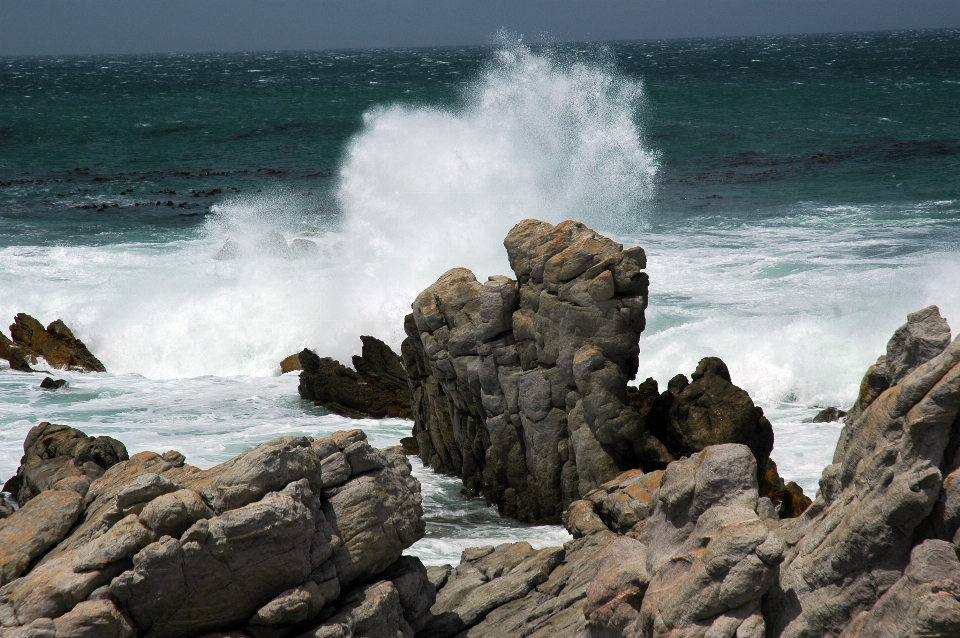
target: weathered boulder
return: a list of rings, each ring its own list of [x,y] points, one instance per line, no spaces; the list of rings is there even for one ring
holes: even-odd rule
[[[35,365],[41,356],[50,365],[56,368],[92,372],[105,372],[105,367],[89,350],[83,342],[75,337],[71,330],[59,319],[51,323],[46,329],[34,318],[24,313],[18,313],[10,327],[13,347],[0,343],[0,355],[7,359],[15,369],[23,369],[15,365],[11,356],[20,357]],[[2,353],[10,350],[10,355]]]
[[[848,413],[836,407],[827,407],[819,412],[812,418],[811,422],[816,423],[828,423],[838,421],[846,416]]]
[[[410,390],[400,357],[381,341],[370,336],[362,336],[362,355],[353,357],[353,370],[328,357],[322,358],[306,348],[298,354],[301,369],[299,391],[300,396],[341,415],[356,418],[411,417]]]
[[[927,540],[913,549],[910,560],[902,576],[877,602],[869,611],[861,612],[841,634],[841,638],[905,638],[910,637],[941,638],[953,638],[960,635],[960,561],[957,556],[957,548],[953,544],[938,540]]]
[[[213,632],[235,632],[254,638],[281,638],[297,635],[336,635],[336,631],[412,636],[413,627],[422,628],[436,591],[419,561],[400,554],[425,533],[418,483],[411,475],[409,462],[399,448],[372,449],[359,429],[316,440],[305,437],[279,437],[205,472],[185,464],[183,454],[144,452],[114,464],[80,491],[66,489],[65,479],[43,491],[0,525],[0,636],[135,636],[186,638]],[[29,436],[25,448],[78,452],[89,437],[41,428]],[[324,472],[332,462],[337,471]]]
[[[104,471],[117,463],[128,459],[126,448],[119,441],[107,436],[91,437],[69,426],[42,422],[29,431],[23,445],[24,453],[16,475],[8,480],[3,487],[3,491],[10,492],[21,505],[45,490],[53,488],[63,481],[70,484],[70,488],[85,494],[85,486],[102,475]]]
[[[467,493],[486,496],[505,515],[528,521],[558,522],[566,505],[625,469],[638,466],[643,420],[627,401],[626,384],[637,372],[640,333],[643,329],[648,280],[642,248],[627,249],[572,220],[556,226],[530,219],[515,226],[503,241],[517,280],[496,276],[481,284],[467,269],[452,269],[417,297],[405,322],[404,363],[413,393],[414,433],[422,459],[428,466],[462,477]]]
[[[703,359],[690,380],[678,374],[661,395],[653,378],[634,388],[626,385],[638,372],[639,336],[644,327],[648,282],[642,248],[626,248],[574,221],[553,225],[530,219],[516,225],[503,241],[517,280],[497,275],[480,284],[468,269],[450,269],[416,298],[404,325],[403,359],[413,396],[414,436],[424,464],[462,478],[467,494],[484,496],[505,515],[529,522],[558,522],[565,507],[630,468],[663,469],[673,460],[722,443],[743,443],[753,451],[762,478],[773,443],[773,428],[745,391],[732,384],[726,365],[714,356]]]
[[[778,584],[765,598],[764,611],[770,635],[792,638],[838,636],[862,611],[872,609],[882,595],[900,580],[917,539],[936,530],[934,510],[938,503],[949,502],[950,485],[941,479],[955,468],[949,454],[960,440],[960,341],[949,342],[949,330],[934,306],[909,316],[908,324],[898,330],[888,345],[887,354],[867,373],[858,401],[848,415],[832,463],[823,472],[817,497],[804,515],[784,523],[778,532],[788,545]],[[941,519],[941,530],[949,533],[951,514]]]

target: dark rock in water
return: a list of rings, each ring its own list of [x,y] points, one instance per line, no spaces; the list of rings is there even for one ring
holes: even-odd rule
[[[13,347],[0,343],[0,355],[6,349],[10,354],[5,355],[15,369],[23,369],[22,363],[17,363],[22,367],[16,367],[10,356],[16,355],[35,364],[41,356],[52,366],[56,368],[89,372],[106,372],[103,364],[93,355],[82,341],[76,338],[68,327],[60,320],[53,321],[46,329],[34,318],[24,313],[19,313],[10,327]]]
[[[301,370],[303,369],[299,358],[301,353],[295,353],[284,358],[280,363],[281,375],[289,372]]]
[[[410,464],[397,447],[378,451],[369,446],[362,431],[355,430],[316,440],[305,437],[280,437],[205,472],[185,464],[183,454],[143,452],[112,466],[82,494],[59,486],[44,491],[0,524],[0,636],[90,636],[183,638],[200,635],[285,638],[292,636],[410,636],[426,624],[436,591],[420,561],[400,554],[425,533],[418,482],[410,474]]]
[[[60,379],[54,379],[50,377],[46,377],[40,382],[40,387],[44,389],[56,390],[67,384],[66,380]]]
[[[62,485],[61,489],[75,490],[84,493],[90,482],[102,476],[105,470],[120,462],[128,459],[126,448],[117,440],[107,436],[93,437],[67,426],[43,422],[30,430],[24,442],[24,456],[15,476],[8,480],[2,490],[12,493],[21,505],[26,504],[30,499],[44,491]]]
[[[827,407],[814,416],[811,422],[816,423],[828,423],[838,421],[846,416],[846,412],[835,407]]]
[[[728,370],[723,361],[715,357],[701,359],[689,382],[684,375],[678,375],[671,379],[667,390],[654,401],[646,421],[647,430],[659,439],[673,458],[678,458],[699,452],[709,446],[727,443],[740,443],[748,446],[754,453],[761,477],[765,471],[774,438],[772,426],[763,414],[762,409],[754,405],[747,392],[733,384]]]
[[[381,418],[388,417],[411,418],[410,391],[400,357],[381,341],[369,336],[362,336],[362,355],[352,357],[355,371],[328,357],[322,358],[306,348],[298,356],[302,369],[298,391],[303,399],[310,400],[336,413],[353,418]]]
[[[288,258],[293,259],[314,258],[320,256],[320,250],[317,244],[312,241],[300,238],[296,238],[290,242],[288,253]]]

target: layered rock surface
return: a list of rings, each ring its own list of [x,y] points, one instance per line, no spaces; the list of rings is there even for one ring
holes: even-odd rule
[[[83,342],[75,337],[71,330],[59,319],[44,328],[40,322],[26,313],[19,313],[10,327],[12,341],[0,334],[0,358],[7,359],[13,369],[27,372],[32,371],[31,364],[36,365],[41,357],[54,368],[90,372],[105,372],[105,367],[89,350]]]
[[[406,374],[399,356],[380,340],[369,336],[360,336],[363,344],[361,356],[353,356],[353,370],[328,357],[322,358],[306,348],[298,354],[301,372],[298,390],[301,398],[312,401],[338,414],[353,418],[381,418],[388,417],[411,418],[411,396]]]
[[[737,442],[750,446],[762,477],[773,442],[772,427],[746,393],[732,384],[726,366],[717,358],[703,359],[690,380],[679,374],[662,395],[651,378],[635,389],[626,386],[638,370],[639,337],[644,326],[648,284],[642,247],[627,248],[574,221],[553,225],[528,219],[511,229],[504,242],[516,280],[497,275],[480,284],[468,269],[452,269],[417,297],[406,320],[402,357],[413,394],[414,436],[424,463],[443,472],[460,476],[468,494],[486,496],[504,515],[532,522],[558,522],[565,507],[628,468],[663,469],[672,461],[718,443]]]
[[[410,474],[410,465],[398,448],[372,449],[359,429],[316,440],[305,437],[280,437],[205,472],[185,464],[181,453],[141,453],[115,463],[92,482],[59,480],[0,523],[0,636],[141,636],[183,638],[207,634],[272,638],[297,635],[336,636],[365,635],[412,636],[423,624],[436,593],[420,561],[400,555],[424,533],[419,483]],[[34,450],[51,428],[46,424],[32,430],[24,449]]]
[[[492,635],[673,638],[743,637],[944,638],[960,636],[960,342],[949,343],[949,329],[935,308],[915,313],[890,341],[886,360],[907,360],[886,389],[870,399],[859,396],[860,415],[846,424],[832,465],[824,470],[820,491],[811,507],[796,519],[781,519],[772,501],[758,492],[756,453],[746,445],[717,444],[651,472],[627,470],[568,506],[563,522],[576,539],[562,547],[536,551],[522,544],[466,549],[458,567],[429,568],[438,593],[424,636],[487,636]],[[877,369],[870,369],[863,387],[869,389]],[[927,347],[935,334],[941,351]]]

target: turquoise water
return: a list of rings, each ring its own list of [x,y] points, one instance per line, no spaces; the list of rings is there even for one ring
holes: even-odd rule
[[[399,346],[403,316],[415,294],[452,266],[470,266],[479,277],[509,272],[501,242],[509,227],[524,217],[580,220],[648,253],[651,293],[639,373],[665,382],[678,372],[691,373],[702,356],[719,355],[775,423],[775,457],[783,474],[814,492],[840,427],[805,423],[821,406],[850,404],[861,376],[907,313],[934,302],[957,325],[960,312],[960,30],[824,36],[743,38],[582,45],[248,54],[0,59],[0,319],[25,311],[45,322],[63,318],[107,366],[106,375],[68,375],[70,386],[56,395],[39,391],[36,378],[0,368],[0,478],[15,471],[24,433],[39,420],[54,420],[122,439],[132,451],[176,447],[204,468],[279,433],[321,434],[356,424],[299,402],[291,376],[277,376],[279,359],[306,346],[342,359],[359,350],[358,334],[373,334]],[[557,543],[563,531],[506,524],[481,503],[462,501],[457,482],[416,469],[424,482],[429,538],[416,550],[432,562],[454,560],[463,545],[522,537]],[[316,255],[302,259],[267,248],[275,234],[316,243]],[[361,423],[379,446],[395,441],[408,425]],[[229,239],[241,255],[234,260],[213,259]]]

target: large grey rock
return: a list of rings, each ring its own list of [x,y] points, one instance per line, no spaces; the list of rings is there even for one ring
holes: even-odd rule
[[[470,271],[460,268],[449,271],[417,297],[404,324],[408,336],[401,351],[413,394],[414,432],[423,461],[432,468],[462,477],[468,494],[486,496],[506,515],[529,521],[558,522],[566,505],[625,469],[637,466],[643,421],[627,401],[626,384],[638,371],[638,338],[644,326],[647,288],[644,253],[640,248],[627,249],[572,220],[556,226],[528,219],[514,227],[503,241],[517,280],[496,276],[481,284]]]
[[[897,329],[887,344],[886,354],[880,356],[877,361],[868,371],[862,380],[857,400],[846,416],[846,423],[852,423],[862,414],[863,410],[884,391],[902,381],[907,375],[918,367],[941,353],[951,341],[951,331],[947,322],[940,314],[937,306],[932,305],[908,315],[907,323]]]
[[[944,336],[934,308],[911,315],[911,323],[898,331],[887,350],[889,362],[907,362],[890,367],[893,385],[871,400],[863,391],[858,402],[863,411],[851,410],[831,464],[824,470],[815,502],[802,516],[784,524],[780,533],[788,545],[777,588],[772,589],[763,606],[771,634],[788,638],[838,636],[860,611],[871,608],[883,594],[897,582],[906,567],[912,547],[921,531],[934,526],[930,516],[941,495],[943,472],[950,470],[944,454],[958,433],[956,425],[960,404],[960,342],[952,342],[940,353],[901,377],[905,370],[930,354],[932,347],[913,347],[914,340],[940,347]],[[917,331],[918,315],[937,329]],[[918,337],[932,333],[935,338]]]
[[[909,563],[903,575],[877,602],[871,609],[860,613],[842,634],[842,638],[905,638],[909,637],[942,638],[954,638],[960,635],[960,565],[954,545],[940,540],[927,540],[913,549]]]

